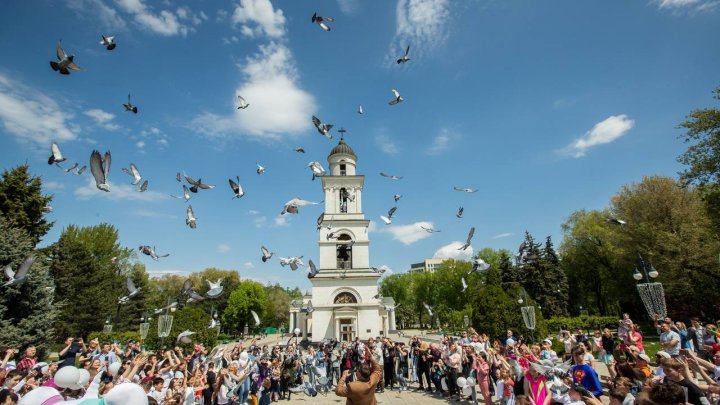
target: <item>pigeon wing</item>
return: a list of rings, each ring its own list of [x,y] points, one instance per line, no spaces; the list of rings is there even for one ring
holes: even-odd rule
[[[105,174],[103,170],[102,159],[99,151],[95,150],[91,153],[90,163],[90,167],[91,173],[95,179],[96,185],[105,184]]]
[[[467,244],[469,245],[470,244],[472,239],[474,235],[475,229],[476,228],[472,227],[469,232],[466,243]]]
[[[253,310],[251,310],[251,312],[256,324],[256,326],[259,326],[260,324],[260,320],[258,314]]]
[[[148,180],[145,180],[141,186],[139,190],[141,192],[145,192],[147,190],[149,182]]]
[[[130,166],[131,175],[134,177],[135,181],[133,184],[133,185],[137,185],[140,181],[142,178],[142,177],[139,172],[139,171],[134,163],[131,163]]]
[[[387,225],[391,224],[392,223],[391,219],[388,218],[384,216],[380,216],[380,219]]]
[[[380,175],[384,177],[388,177],[388,178],[392,176],[390,175],[389,175],[383,172],[380,172]]]
[[[9,280],[13,280],[15,276],[15,272],[12,269],[9,265],[5,267],[4,272],[6,276]]]
[[[315,126],[319,129],[320,129],[321,124],[322,124],[319,118],[315,116],[312,116],[312,121]]]
[[[15,276],[16,279],[20,279],[26,277],[31,267],[35,260],[35,256],[33,255],[29,255],[25,260],[20,266],[20,267],[16,273]]]
[[[186,279],[183,285],[183,291],[187,293],[191,291],[193,286],[192,281],[191,279]]]
[[[391,90],[394,95],[396,99],[400,97],[400,93],[395,89],[391,89]]]
[[[198,182],[193,179],[189,176],[185,174],[184,175],[184,176],[187,182],[193,186],[197,186],[196,187],[200,184]]]
[[[64,159],[63,158],[58,145],[56,143],[52,143],[51,148],[52,155],[54,160],[57,161],[61,161]]]
[[[107,182],[111,165],[111,161],[112,159],[110,151],[106,151],[105,156],[103,163],[103,170],[105,181]]]
[[[127,288],[129,293],[131,294],[137,291],[137,289],[132,279],[133,278],[128,277],[126,281],[126,286]]]
[[[58,42],[57,49],[57,59],[61,61],[67,58],[67,56],[64,50],[61,45],[61,42]]]
[[[410,47],[410,45],[408,45],[406,49],[405,54],[404,56],[407,57],[409,53]]]
[[[315,274],[318,273],[317,269],[315,265],[311,259],[308,262],[308,266],[309,264],[311,274]]]
[[[388,217],[391,218],[392,218],[397,208],[398,207],[392,207],[388,212]]]

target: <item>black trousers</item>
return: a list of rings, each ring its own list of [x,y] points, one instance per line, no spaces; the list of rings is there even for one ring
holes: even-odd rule
[[[384,385],[393,388],[396,381],[394,370],[394,362],[391,360],[386,360],[384,364]]]

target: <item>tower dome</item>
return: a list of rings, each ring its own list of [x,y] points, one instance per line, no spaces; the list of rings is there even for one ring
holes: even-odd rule
[[[342,137],[339,142],[330,152],[328,156],[329,171],[331,176],[354,176],[356,173],[356,168],[357,156],[351,147],[347,144]]]
[[[346,143],[344,139],[341,138],[339,142],[331,151],[328,157],[329,159],[331,155],[338,154],[346,154],[351,155],[357,161],[357,157],[352,148]]]

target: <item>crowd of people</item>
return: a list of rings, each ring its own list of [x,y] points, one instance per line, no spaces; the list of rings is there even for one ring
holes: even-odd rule
[[[5,350],[0,366],[0,405],[17,404],[81,403],[85,400],[103,398],[106,405],[145,403],[167,405],[218,405],[263,404],[291,399],[295,395],[327,395],[332,391],[350,404],[375,404],[375,392],[395,390],[400,394],[411,389],[446,400],[506,405],[601,405],[603,395],[611,405],[693,404],[702,405],[717,404],[720,392],[720,349],[717,326],[692,319],[690,327],[667,318],[657,322],[660,349],[652,360],[647,354],[640,328],[626,315],[614,329],[564,331],[535,345],[509,330],[501,339],[493,339],[470,328],[457,335],[426,340],[424,335],[396,339],[381,337],[342,342],[331,339],[316,344],[302,345],[292,338],[263,345],[254,340],[219,346],[209,351],[199,344],[149,353],[136,341],[104,343],[68,337],[55,363],[38,362],[35,347],[25,348],[21,357],[12,349]],[[74,372],[87,377],[67,382]],[[561,353],[553,351],[553,340],[557,340]]]

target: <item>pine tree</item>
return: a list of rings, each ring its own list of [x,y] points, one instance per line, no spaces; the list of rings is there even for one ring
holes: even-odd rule
[[[125,285],[126,273],[112,261],[114,257],[128,257],[130,252],[119,245],[117,231],[112,225],[102,224],[91,227],[78,227],[71,225],[63,231],[58,241],[51,246],[53,258],[50,270],[55,279],[56,286],[55,293],[56,299],[63,304],[62,311],[57,327],[58,331],[71,335],[79,334],[83,336],[90,332],[101,330],[106,319],[110,318],[111,322],[117,322],[117,299],[127,293]]]
[[[30,235],[33,246],[37,244],[50,229],[54,223],[46,220],[45,215],[53,196],[42,195],[42,183],[40,177],[30,176],[28,165],[22,165],[2,173],[2,178],[0,182],[0,213],[15,227],[23,229]]]
[[[511,257],[506,250],[501,250],[500,255],[499,269],[502,279],[502,283],[507,284],[515,282],[520,282],[520,274],[518,270],[511,260]]]
[[[543,286],[546,293],[536,298],[541,301],[542,311],[546,317],[559,316],[567,316],[568,290],[568,283],[567,276],[561,268],[559,258],[555,250],[550,236],[547,236],[545,244],[542,252],[541,265],[543,268]]]
[[[45,258],[40,252],[34,250],[33,237],[24,229],[14,227],[0,214],[0,264],[3,268],[9,266],[16,270],[29,254],[34,254],[36,259],[32,266],[27,279],[24,283],[18,286],[1,287],[0,298],[0,346],[21,349],[33,345],[38,349],[40,356],[44,355],[56,337],[53,328],[59,311],[53,301],[53,281],[49,274]]]

